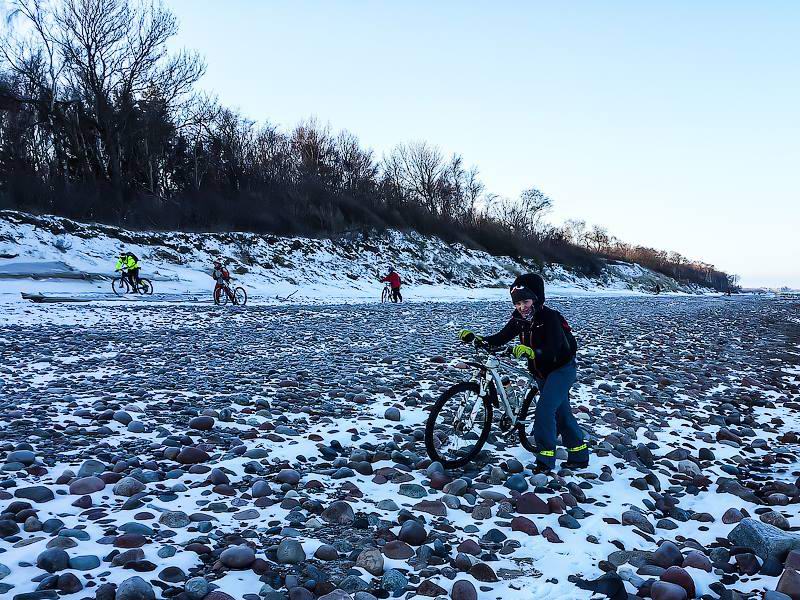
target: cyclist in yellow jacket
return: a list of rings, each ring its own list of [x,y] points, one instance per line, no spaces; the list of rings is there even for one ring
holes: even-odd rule
[[[134,292],[137,288],[139,280],[139,274],[141,266],[138,259],[133,253],[127,252],[122,252],[119,256],[114,270],[123,272],[123,277],[126,277],[130,285],[130,292]]]

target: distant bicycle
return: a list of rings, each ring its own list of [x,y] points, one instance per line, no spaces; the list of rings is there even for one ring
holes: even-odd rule
[[[112,279],[112,289],[115,295],[120,296],[130,293],[136,293],[146,295],[153,295],[153,286],[151,280],[144,278],[138,278],[135,286],[131,284],[126,269],[121,269],[116,271],[120,274]]]
[[[228,282],[225,282],[222,286],[215,289],[214,294],[214,302],[218,305],[225,305],[230,301],[235,305],[244,306],[247,301],[247,292],[243,287],[239,286],[232,288]]]
[[[393,296],[391,287],[389,282],[386,282],[382,291],[381,296],[381,302],[383,303],[393,301]]]

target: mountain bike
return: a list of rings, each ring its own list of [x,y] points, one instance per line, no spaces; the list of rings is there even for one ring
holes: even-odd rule
[[[243,287],[239,286],[231,289],[230,282],[224,282],[222,286],[214,289],[214,302],[218,305],[225,305],[230,301],[235,305],[245,306],[247,299],[247,292]]]
[[[153,289],[152,283],[149,279],[143,278],[137,278],[135,286],[131,284],[127,269],[116,270],[120,274],[113,278],[111,282],[113,291],[118,297],[128,293],[137,293],[145,295],[153,295]]]
[[[386,282],[382,291],[381,296],[381,302],[383,303],[393,301],[393,295],[390,283]]]
[[[477,456],[490,436],[493,420],[493,409],[498,408],[501,414],[498,426],[503,435],[509,438],[516,434],[523,447],[534,454],[536,450],[526,432],[528,414],[535,406],[538,390],[533,377],[526,369],[520,368],[511,356],[510,348],[491,348],[484,344],[475,344],[475,360],[465,362],[463,368],[474,368],[472,379],[457,384],[446,390],[434,404],[426,423],[424,440],[427,452],[431,460],[438,461],[446,468],[456,468],[464,466]],[[517,382],[512,381],[512,376],[516,376]]]

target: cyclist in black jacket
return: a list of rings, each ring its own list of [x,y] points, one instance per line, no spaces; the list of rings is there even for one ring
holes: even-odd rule
[[[577,346],[567,323],[559,312],[545,306],[544,280],[537,274],[527,274],[517,277],[510,289],[511,298],[515,308],[508,323],[498,333],[486,337],[476,336],[468,330],[461,330],[461,341],[474,339],[479,343],[497,346],[507,343],[516,337],[521,341],[513,349],[515,357],[528,359],[528,368],[535,378],[540,390],[532,433],[537,447],[536,459],[538,471],[548,471],[554,468],[557,435],[560,434],[568,452],[568,461],[561,466],[568,468],[585,468],[588,464],[589,456],[583,433],[572,412],[569,400],[569,390],[578,378],[575,357]]]

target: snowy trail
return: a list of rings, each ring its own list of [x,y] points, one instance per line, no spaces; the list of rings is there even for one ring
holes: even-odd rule
[[[0,482],[0,561],[11,573],[0,577],[0,595],[80,585],[90,597],[101,585],[140,576],[165,597],[209,584],[237,599],[284,597],[299,583],[319,597],[340,587],[350,593],[448,595],[457,581],[468,581],[482,598],[592,598],[592,592],[576,587],[577,578],[593,581],[608,571],[620,574],[627,592],[643,596],[660,577],[671,581],[659,542],[673,540],[683,553],[677,562],[700,596],[775,589],[779,577],[761,559],[735,549],[727,537],[744,515],[800,530],[798,477],[800,328],[797,302],[710,298],[577,297],[553,301],[575,327],[580,345],[580,382],[573,399],[578,417],[596,432],[590,469],[551,478],[530,475],[530,454],[494,436],[480,461],[466,470],[443,473],[429,468],[420,436],[432,397],[465,375],[449,363],[466,352],[453,341],[462,324],[486,332],[500,325],[510,310],[506,302],[217,307],[202,304],[94,303],[87,305],[9,304],[0,331]],[[72,563],[53,565],[40,557],[48,549],[62,548]],[[736,495],[719,490],[723,477],[737,481]],[[380,549],[381,569],[368,560],[368,548]],[[387,408],[399,408],[400,421],[388,419]]]

